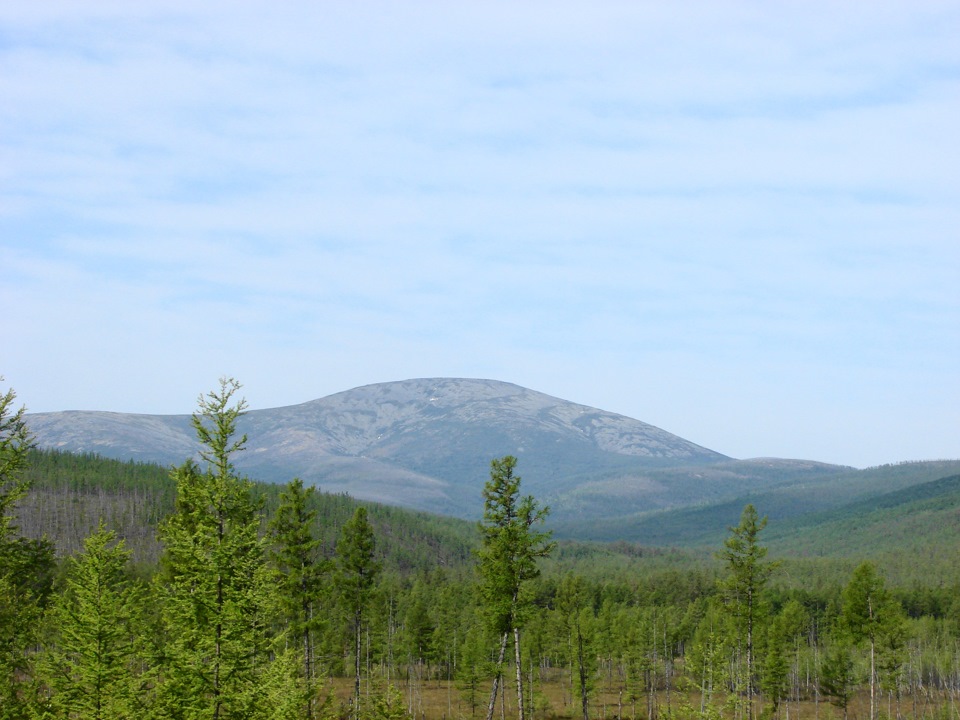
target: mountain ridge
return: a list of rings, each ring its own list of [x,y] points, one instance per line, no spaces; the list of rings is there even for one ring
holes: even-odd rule
[[[333,492],[347,492],[359,498],[396,503],[419,509],[471,517],[478,514],[480,492],[492,458],[510,454],[518,456],[526,489],[539,495],[555,495],[575,488],[585,474],[722,462],[730,458],[642,421],[557,398],[510,383],[486,379],[424,378],[366,385],[295,405],[247,411],[237,428],[248,436],[247,450],[236,457],[237,469],[254,478],[283,483],[295,476]],[[188,415],[154,415],[75,411],[28,414],[28,421],[41,447],[167,464],[179,464],[199,451]]]

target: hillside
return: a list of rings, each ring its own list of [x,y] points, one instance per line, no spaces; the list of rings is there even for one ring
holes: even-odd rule
[[[928,548],[943,538],[951,551],[960,550],[960,533],[952,533],[960,513],[960,485],[955,477],[960,470],[960,461],[931,461],[895,465],[829,474],[816,478],[786,480],[781,486],[699,506],[613,516],[603,520],[557,523],[557,536],[608,541],[619,539],[649,545],[672,545],[686,547],[718,547],[729,527],[737,524],[743,507],[750,502],[771,522],[766,535],[772,551],[795,556],[869,556]]]
[[[16,521],[26,537],[53,539],[59,556],[73,555],[81,549],[83,539],[93,532],[101,518],[124,540],[137,562],[151,565],[156,563],[160,550],[156,532],[158,524],[173,512],[176,488],[168,469],[152,463],[121,461],[89,454],[73,454],[60,451],[34,450],[30,454],[24,476],[31,486],[29,494],[17,504]],[[371,520],[377,532],[381,554],[389,568],[400,571],[432,569],[437,566],[464,567],[472,560],[471,551],[476,541],[476,526],[471,522],[376,504],[367,504]],[[326,555],[332,555],[341,527],[351,517],[359,502],[347,496],[320,492],[313,495],[312,508],[318,514],[314,531]],[[264,522],[275,512],[283,486],[256,482],[254,491],[263,501]]]
[[[295,406],[251,411],[241,420],[240,430],[249,436],[248,450],[237,457],[237,469],[260,481],[284,483],[296,476],[331,493],[349,493],[352,497],[470,518],[479,516],[481,488],[487,477],[491,458],[516,454],[527,490],[547,500],[571,492],[589,482],[665,467],[710,465],[728,458],[644,422],[570,402],[507,383],[488,380],[422,379],[365,386]],[[91,452],[116,459],[178,464],[198,451],[189,415],[161,416],[74,411],[28,415],[28,422],[41,447],[76,452]]]
[[[890,578],[902,585],[953,585],[960,569],[960,475],[956,474],[817,511],[804,512],[802,502],[792,516],[784,514],[785,504],[768,514],[765,498],[752,498],[771,521],[762,535],[773,556],[785,560],[783,575],[777,582],[801,588],[811,583],[842,583],[857,562],[868,557],[884,565]],[[28,537],[53,539],[59,556],[74,555],[102,517],[123,539],[147,572],[160,555],[155,528],[173,509],[175,490],[167,469],[151,463],[123,462],[92,455],[33,450],[26,474],[33,488],[19,506],[18,521]],[[572,571],[593,578],[652,576],[698,569],[711,573],[713,553],[719,549],[749,496],[708,506],[644,514],[627,521],[591,524],[580,529],[580,535],[613,542],[601,543],[577,540],[563,524],[556,525],[560,545],[543,567],[548,573]],[[439,567],[457,573],[470,571],[477,540],[476,525],[472,522],[384,505],[367,503],[386,568],[402,573],[430,571]],[[321,493],[314,495],[313,506],[319,516],[314,531],[328,556],[332,554],[342,526],[359,502],[345,495]],[[864,478],[874,477],[878,487],[904,484],[950,467],[960,471],[960,463],[913,463],[859,472]],[[264,499],[264,522],[274,512],[282,486],[257,482],[255,492]]]

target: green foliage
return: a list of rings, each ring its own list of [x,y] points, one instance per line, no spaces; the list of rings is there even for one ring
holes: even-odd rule
[[[26,426],[25,415],[25,407],[14,409],[16,393],[10,388],[6,393],[0,394],[0,544],[7,543],[18,532],[13,520],[12,512],[15,505],[26,493],[28,483],[22,476],[28,452],[33,445],[33,437]]]
[[[722,542],[725,527],[735,523],[746,502],[763,507],[776,526],[767,536],[770,548],[796,555],[842,554],[860,558],[895,552],[905,545],[921,548],[941,539],[950,541],[943,557],[960,549],[960,531],[954,530],[955,523],[910,522],[916,512],[934,513],[947,520],[950,513],[938,498],[942,497],[954,512],[960,505],[960,494],[937,482],[960,472],[960,460],[897,464],[859,470],[823,465],[800,468],[774,463],[768,469],[753,462],[719,463],[708,467],[645,471],[641,482],[634,479],[632,486],[642,488],[644,502],[628,513],[632,501],[620,491],[595,482],[584,491],[601,494],[607,504],[595,519],[577,521],[570,518],[554,526],[558,537],[612,541],[620,538],[657,546],[709,547]],[[657,510],[649,501],[649,484],[660,485],[670,494],[664,506],[676,509]],[[569,518],[577,508],[567,508]]]
[[[719,585],[722,598],[738,635],[737,647],[742,647],[745,662],[744,675],[738,683],[746,689],[748,712],[752,714],[752,701],[755,682],[754,670],[756,637],[766,617],[768,608],[763,593],[775,565],[764,561],[768,550],[759,544],[759,535],[766,525],[767,518],[760,519],[754,506],[749,504],[743,509],[739,526],[730,528],[730,535],[724,542],[724,550],[718,554],[728,573]]]
[[[46,657],[44,670],[52,695],[49,707],[66,717],[96,720],[117,720],[138,716],[145,698],[136,692],[136,677],[133,669],[138,609],[144,605],[144,596],[129,579],[125,570],[130,553],[101,522],[97,532],[86,539],[84,551],[70,563],[63,591],[59,594],[51,612],[51,618],[57,633],[56,640]]]
[[[479,622],[468,626],[459,647],[460,662],[457,667],[456,682],[460,693],[470,710],[470,717],[475,717],[478,708],[482,701],[483,694],[481,688],[487,678],[494,673],[494,668],[489,656],[489,648],[493,640]]]
[[[876,716],[877,646],[883,643],[888,649],[885,659],[885,667],[888,673],[895,673],[898,665],[899,655],[897,651],[903,622],[902,609],[885,588],[885,584],[873,565],[867,562],[858,566],[842,595],[842,621],[844,630],[853,643],[867,643],[869,647],[870,720]]]
[[[243,400],[231,405],[238,383],[224,379],[219,390],[201,398],[193,423],[206,447],[203,453],[209,468],[203,473],[191,460],[173,471],[177,484],[176,512],[160,527],[165,549],[163,574],[157,578],[156,593],[161,602],[168,640],[165,650],[168,669],[158,690],[162,713],[175,718],[250,717],[262,706],[262,689],[258,675],[265,664],[270,616],[270,583],[264,555],[264,544],[259,535],[259,505],[252,496],[250,483],[235,476],[230,455],[242,449],[243,441],[233,441],[237,421],[244,407]]]
[[[533,526],[542,524],[549,510],[539,507],[531,495],[520,497],[520,476],[513,475],[517,458],[508,456],[491,461],[490,478],[483,489],[484,513],[480,527],[481,547],[477,552],[482,604],[491,627],[498,633],[505,633],[522,624],[524,611],[529,607],[530,601],[526,583],[539,575],[537,559],[547,556],[556,545],[549,540],[550,533],[535,530]]]
[[[313,690],[316,680],[316,636],[327,627],[327,616],[320,602],[326,599],[328,607],[332,604],[324,580],[331,568],[331,563],[320,555],[320,541],[314,538],[312,531],[317,512],[309,506],[315,488],[304,489],[302,481],[294,478],[280,497],[280,503],[269,526],[273,547],[270,552],[272,562],[279,575],[279,604],[291,638],[297,644],[303,683],[305,687],[305,709],[307,717],[313,717],[314,695]]]
[[[29,649],[37,641],[40,622],[51,583],[54,547],[44,539],[32,541],[21,537],[13,515],[16,505],[25,495],[29,483],[21,476],[33,440],[24,420],[25,408],[13,409],[16,395],[12,389],[0,396],[0,720],[13,720],[26,716],[29,700],[37,692],[30,681],[32,660]]]
[[[404,700],[400,692],[394,685],[391,684],[382,689],[378,689],[372,696],[361,716],[365,720],[405,720],[409,717]]]
[[[850,702],[856,691],[859,680],[856,673],[850,646],[841,634],[828,649],[823,659],[820,670],[820,686],[824,694],[830,698],[831,702],[842,710],[844,719],[847,717]]]
[[[362,506],[357,508],[352,519],[343,526],[340,540],[337,545],[338,563],[338,587],[351,621],[354,640],[355,679],[354,708],[355,715],[359,713],[360,708],[361,676],[361,644],[364,615],[371,597],[375,579],[381,569],[381,565],[375,558],[375,541],[373,529],[368,520],[366,508]]]

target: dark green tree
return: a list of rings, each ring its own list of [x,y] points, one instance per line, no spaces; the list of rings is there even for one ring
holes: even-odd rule
[[[858,680],[855,671],[849,638],[842,631],[835,634],[833,642],[823,657],[820,669],[820,687],[824,695],[830,698],[832,703],[842,710],[844,720],[847,720],[849,705],[855,693]]]
[[[306,717],[314,717],[317,676],[316,659],[316,634],[326,625],[326,615],[320,603],[325,594],[324,578],[331,568],[331,563],[320,555],[321,542],[312,534],[317,511],[309,507],[315,491],[314,487],[304,488],[303,482],[297,478],[292,481],[280,495],[280,503],[270,524],[270,531],[273,544],[271,559],[279,574],[281,591],[280,596],[281,607],[290,633],[299,646],[302,657],[302,672],[307,691],[305,703]]]
[[[903,615],[901,607],[885,588],[885,583],[872,563],[866,562],[857,567],[843,593],[842,623],[854,644],[867,643],[869,656],[870,720],[875,720],[877,709],[876,687],[878,678],[877,669],[877,650],[885,638],[894,637],[899,633]]]
[[[517,460],[511,455],[491,461],[490,478],[483,489],[484,513],[480,526],[481,546],[477,553],[481,603],[490,626],[500,639],[496,673],[487,712],[487,720],[492,720],[501,678],[506,645],[512,631],[515,651],[519,718],[523,720],[524,712],[520,632],[532,599],[527,588],[528,582],[539,575],[537,559],[548,555],[556,544],[550,542],[550,533],[536,530],[535,526],[542,524],[549,511],[548,507],[539,508],[532,495],[520,497],[520,476],[513,475]]]
[[[769,715],[776,715],[782,701],[787,695],[789,687],[789,667],[788,652],[790,639],[786,621],[782,616],[777,616],[767,627],[765,645],[759,683],[762,694],[769,705]]]
[[[349,617],[354,640],[355,670],[354,705],[355,717],[359,717],[361,690],[361,644],[365,613],[373,591],[375,579],[381,568],[375,556],[376,548],[373,528],[369,522],[366,507],[359,506],[352,517],[343,527],[337,544],[338,586]]]
[[[263,712],[264,685],[258,675],[265,665],[271,600],[263,541],[259,536],[259,504],[252,495],[250,482],[237,477],[231,456],[244,448],[247,436],[236,437],[237,423],[247,404],[233,399],[241,385],[231,379],[221,379],[219,389],[201,397],[192,423],[202,444],[201,456],[208,467],[203,471],[191,460],[172,472],[177,485],[176,511],[159,529],[164,548],[164,570],[158,584],[168,639],[164,658],[167,668],[160,686],[160,714],[172,718],[194,719],[249,718]]]
[[[15,408],[16,393],[11,389],[0,395],[0,543],[8,543],[18,534],[12,515],[15,505],[26,493],[29,484],[22,477],[28,454],[34,443],[34,439],[26,424],[25,417],[26,407]],[[0,375],[0,383],[4,379]]]
[[[30,646],[35,645],[45,602],[50,591],[54,561],[52,544],[45,540],[30,540],[21,536],[13,515],[18,502],[26,494],[29,484],[22,475],[34,440],[25,422],[25,407],[15,408],[16,393],[11,389],[0,395],[0,720],[13,720],[26,717],[29,710],[29,699],[32,674]]]
[[[45,663],[47,680],[52,692],[51,705],[61,716],[86,720],[118,720],[137,716],[142,710],[142,696],[138,697],[135,686],[136,679],[133,669],[137,610],[143,603],[142,596],[128,578],[126,568],[130,554],[112,531],[107,530],[102,521],[97,531],[86,539],[83,552],[70,563],[63,592],[58,596],[52,610],[52,619],[57,632],[55,645],[50,649]]]
[[[756,510],[751,503],[743,509],[739,526],[729,528],[731,534],[724,542],[724,548],[717,556],[725,566],[726,576],[720,580],[719,587],[724,605],[732,620],[738,636],[736,645],[741,648],[744,667],[741,685],[746,695],[748,717],[752,719],[755,682],[755,642],[758,630],[767,615],[767,605],[764,601],[763,592],[776,564],[765,561],[767,548],[759,544],[759,536],[768,521],[765,517],[760,519]]]

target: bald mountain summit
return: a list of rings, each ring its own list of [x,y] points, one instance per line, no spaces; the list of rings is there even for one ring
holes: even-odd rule
[[[552,506],[554,521],[571,521],[727,500],[761,488],[838,472],[838,467],[814,462],[773,460],[736,461],[639,420],[562,400],[508,383],[487,379],[414,379],[369,385],[298,405],[251,411],[241,418],[239,431],[248,435],[247,449],[235,457],[238,470],[256,480],[284,483],[295,477],[329,492],[467,518],[477,518],[481,508],[480,495],[492,458],[516,455],[526,490]],[[70,411],[30,414],[27,419],[40,447],[172,465],[199,454],[189,415],[146,415],[105,412]]]

